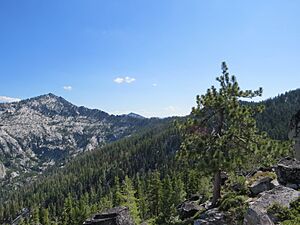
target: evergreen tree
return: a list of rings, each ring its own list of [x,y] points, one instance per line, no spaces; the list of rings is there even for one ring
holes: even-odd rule
[[[113,207],[113,201],[111,197],[111,194],[108,194],[108,195],[101,198],[98,204],[98,207],[96,207],[100,210],[98,211],[105,211],[103,210],[109,209]]]
[[[162,195],[162,186],[160,178],[160,174],[158,171],[154,171],[156,172],[152,173],[149,181],[148,194],[148,198],[150,214],[151,214],[157,217],[159,214],[161,210],[162,204],[161,205]]]
[[[41,224],[44,225],[50,225],[49,214],[49,212],[47,208],[45,209],[44,207],[40,212],[41,215],[40,216]]]
[[[174,206],[176,206],[185,200],[186,196],[186,193],[184,189],[184,184],[179,175],[175,174],[173,180],[173,198],[172,196]]]
[[[130,212],[131,215],[136,224],[140,224],[141,222],[140,215],[138,207],[138,200],[135,196],[136,192],[134,189],[132,182],[128,176],[126,176],[122,186],[122,190],[121,205],[129,208]]]
[[[71,194],[69,194],[67,198],[65,200],[62,216],[62,225],[75,224],[76,224],[75,217],[75,210],[73,206],[73,200]]]
[[[121,203],[122,199],[122,195],[120,187],[120,180],[118,176],[117,175],[114,179],[114,186],[113,201],[113,205],[115,206],[119,206]]]
[[[260,135],[256,126],[256,122],[254,117],[256,113],[262,112],[263,107],[252,107],[241,104],[240,99],[252,98],[262,95],[262,88],[256,91],[247,90],[245,91],[241,90],[236,80],[235,76],[229,76],[228,69],[225,63],[222,63],[222,75],[216,79],[220,84],[219,90],[212,86],[205,95],[197,96],[197,106],[192,109],[191,115],[185,124],[181,126],[184,140],[182,146],[181,157],[192,160],[201,164],[206,171],[211,171],[214,175],[214,180],[213,197],[212,202],[214,207],[220,198],[221,188],[221,171],[232,171],[242,167],[256,154],[263,150],[268,145],[272,151],[273,147],[264,135]]]
[[[140,216],[142,220],[146,220],[147,219],[148,211],[148,204],[146,194],[146,187],[145,182],[143,182],[138,173],[137,178],[137,187],[138,205],[140,213]]]
[[[87,193],[81,198],[80,198],[77,209],[76,210],[76,217],[79,225],[80,224],[81,224],[90,216],[91,212],[89,205],[89,196]]]
[[[174,199],[174,193],[171,180],[169,176],[167,175],[162,184],[163,188],[162,191],[162,195],[161,206],[162,204],[161,211],[159,217],[159,223],[162,224],[170,224],[171,221],[170,220],[172,216],[175,212]]]
[[[190,169],[188,173],[187,184],[187,193],[189,193],[189,195],[196,194],[199,192],[199,171],[198,173],[195,169],[191,169],[191,171]]]
[[[19,225],[26,225],[24,220],[25,219],[21,218],[18,224]]]
[[[39,208],[38,207],[34,207],[32,213],[32,217],[31,221],[32,219],[32,224],[37,225],[41,224],[40,223],[39,210]]]

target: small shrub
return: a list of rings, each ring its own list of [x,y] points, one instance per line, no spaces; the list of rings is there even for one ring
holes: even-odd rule
[[[147,225],[155,225],[156,223],[157,218],[150,218],[152,219],[148,219],[146,222]]]
[[[246,197],[241,195],[235,195],[237,194],[232,192],[227,194],[223,197],[223,198],[220,205],[220,210],[225,211],[227,211],[232,208],[236,208],[244,204],[246,200]]]
[[[233,192],[228,192],[223,198],[220,205],[219,209],[226,212],[229,212],[230,216],[231,221],[232,219],[232,224],[242,224],[243,219],[245,214],[248,207],[248,204],[246,203],[247,197],[242,195],[237,195],[237,194]]]
[[[292,218],[291,215],[290,209],[286,207],[284,207],[278,204],[273,204],[272,206],[268,208],[267,212],[271,217],[275,218],[276,221],[281,221],[288,220]]]
[[[300,198],[298,198],[298,199],[290,204],[290,208],[285,207],[278,205],[280,204],[275,204],[273,205],[267,210],[268,214],[272,216],[284,225],[296,225],[300,224]]]
[[[290,204],[290,208],[292,212],[292,213],[294,216],[299,215],[300,215],[300,198],[298,198],[298,199]]]
[[[284,225],[299,225],[300,223],[300,219],[298,216],[297,218],[290,220],[283,221],[281,224]]]
[[[227,183],[227,191],[233,191],[238,195],[247,195],[249,194],[249,190],[247,185],[246,184],[246,178],[243,176],[238,176],[234,174],[231,174],[229,178],[230,183]]]

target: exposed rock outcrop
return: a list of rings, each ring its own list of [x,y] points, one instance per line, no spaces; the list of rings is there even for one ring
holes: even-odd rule
[[[216,208],[214,208],[209,210],[208,210],[202,214],[201,213],[200,218],[194,221],[194,225],[226,225],[228,224],[226,220],[226,213],[220,211]]]
[[[297,160],[292,158],[287,158],[280,160],[276,168],[276,172],[278,179],[279,183],[293,188],[296,189],[300,186],[300,161]]]
[[[251,203],[249,209],[248,209],[244,219],[244,225],[274,225],[274,223],[271,218],[267,213],[267,209],[274,204],[278,204],[282,206],[289,207],[290,203],[296,200],[300,197],[300,192],[290,188],[282,186],[278,186],[273,189],[262,193],[261,192],[261,196],[258,199]]]
[[[195,201],[185,201],[177,207],[177,209],[179,216],[181,220],[185,220],[185,219],[193,217],[196,213],[202,210],[205,210],[205,208],[201,206]]]
[[[95,214],[94,216],[83,223],[85,225],[134,225],[133,219],[131,217],[129,211],[127,207],[117,207],[98,214]]]
[[[249,188],[251,192],[251,194],[255,196],[262,192],[270,190],[274,188],[275,186],[272,182],[272,178],[268,177],[264,177],[253,183]]]

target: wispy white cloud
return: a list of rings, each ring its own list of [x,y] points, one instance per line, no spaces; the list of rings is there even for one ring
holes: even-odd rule
[[[8,103],[13,102],[17,102],[21,100],[22,99],[10,97],[4,96],[0,96],[0,102],[7,102]]]
[[[114,82],[119,84],[124,82],[124,78],[118,77],[114,79]]]
[[[157,87],[157,83],[153,83],[152,85],[153,87]]]
[[[163,109],[167,112],[173,113],[177,111],[178,109],[174,106],[171,105],[166,107]]]
[[[72,90],[72,86],[71,86],[67,85],[69,86],[65,86],[62,88],[66,91],[71,91]]]
[[[127,76],[125,77],[118,77],[113,80],[114,82],[119,84],[126,83],[131,83],[135,81],[137,79]]]

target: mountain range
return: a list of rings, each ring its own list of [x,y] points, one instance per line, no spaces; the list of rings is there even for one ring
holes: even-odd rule
[[[62,98],[50,93],[48,94],[12,103],[4,103],[0,104],[0,178],[15,179],[22,174],[26,174],[31,175],[36,173],[40,173],[53,165],[63,165],[65,161],[83,152],[90,151],[107,143],[129,136],[138,130],[148,125],[159,122],[159,119],[147,119],[137,114],[131,113],[127,115],[115,116],[97,109],[91,109],[81,106],[79,107],[74,105]]]

